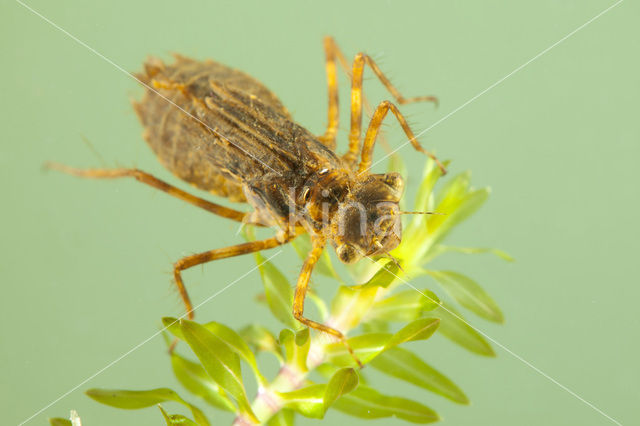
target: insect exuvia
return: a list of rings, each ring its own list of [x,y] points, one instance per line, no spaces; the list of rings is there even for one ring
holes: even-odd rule
[[[414,148],[432,157],[444,172],[443,166],[419,145],[403,116],[392,102],[383,101],[375,109],[362,143],[361,134],[363,101],[362,86],[364,68],[367,64],[399,104],[420,101],[435,101],[434,97],[403,98],[368,55],[361,53],[356,55],[351,68],[351,121],[347,152],[341,156],[335,153],[338,122],[338,92],[336,59],[346,66],[346,61],[332,38],[328,37],[324,41],[329,95],[328,125],[324,134],[318,137],[296,123],[278,98],[258,81],[246,74],[213,61],[197,61],[177,55],[172,65],[153,58],[144,63],[144,71],[135,76],[147,89],[142,100],[133,105],[144,127],[144,137],[162,164],[178,177],[201,189],[236,202],[248,202],[254,209],[249,214],[222,206],[190,194],[137,169],[77,169],[53,163],[50,167],[73,175],[90,178],[110,178],[131,177],[210,212],[229,219],[253,225],[274,227],[278,230],[273,237],[212,250],[184,257],[173,264],[174,278],[189,317],[193,318],[193,308],[181,276],[181,271],[211,261],[273,248],[289,242],[302,233],[310,234],[312,244],[297,282],[293,306],[293,316],[303,324],[334,336],[346,343],[345,337],[340,331],[305,317],[303,313],[305,297],[313,268],[326,245],[332,244],[341,262],[352,263],[363,257],[386,255],[401,242],[401,227],[399,203],[405,183],[398,173],[370,174],[373,149],[382,121],[390,110],[395,115]]]

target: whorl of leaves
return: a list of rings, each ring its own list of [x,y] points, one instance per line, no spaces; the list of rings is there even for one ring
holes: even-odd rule
[[[476,281],[457,272],[431,269],[427,266],[435,257],[449,253],[475,254],[490,253],[508,261],[512,260],[506,253],[495,249],[446,246],[442,243],[451,230],[474,213],[489,197],[489,188],[475,189],[470,186],[470,173],[463,173],[450,179],[436,192],[435,187],[442,173],[429,160],[417,195],[414,210],[442,213],[437,215],[414,215],[405,229],[401,245],[392,252],[401,267],[385,258],[372,262],[365,259],[350,269],[354,284],[349,285],[336,272],[328,254],[323,255],[315,272],[334,279],[339,285],[335,297],[327,304],[315,294],[310,295],[324,321],[343,331],[359,359],[370,368],[359,370],[344,345],[300,326],[291,314],[293,288],[287,276],[259,253],[255,255],[264,287],[264,303],[284,328],[276,333],[259,324],[250,324],[237,331],[217,322],[202,323],[165,317],[163,321],[167,334],[186,343],[171,353],[171,366],[176,377],[190,397],[208,406],[206,410],[200,409],[169,388],[133,391],[125,390],[90,389],[86,394],[100,403],[123,409],[138,409],[158,405],[162,417],[168,425],[208,425],[215,409],[235,413],[235,425],[265,424],[270,425],[293,425],[295,415],[322,419],[329,408],[363,419],[391,417],[414,423],[430,423],[440,419],[435,411],[417,400],[384,393],[376,388],[374,375],[380,373],[461,404],[469,404],[468,398],[454,382],[427,362],[428,354],[418,354],[418,349],[425,346],[410,343],[429,339],[436,331],[468,351],[485,356],[495,356],[491,345],[464,319],[455,304],[486,320],[499,323],[503,322],[503,315],[496,303]],[[262,353],[272,354],[281,367],[275,377],[266,377],[261,370]],[[256,395],[249,396],[242,373],[243,365],[250,370],[258,390]],[[178,403],[186,407],[191,416],[167,413],[161,403]],[[308,238],[300,237],[292,244],[303,259],[310,246]],[[450,302],[443,302],[427,285],[438,285]],[[72,424],[66,419],[51,419],[51,424]],[[192,353],[185,356],[178,353],[188,347]],[[399,163],[394,157],[391,168]]]

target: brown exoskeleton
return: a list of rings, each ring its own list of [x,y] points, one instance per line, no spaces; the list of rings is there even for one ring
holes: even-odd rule
[[[368,55],[361,53],[356,55],[351,68],[351,122],[348,151],[340,157],[334,152],[338,125],[338,97],[336,59],[346,65],[346,60],[331,37],[325,40],[326,64],[329,92],[328,126],[324,135],[317,137],[296,123],[275,95],[259,82],[246,74],[212,61],[197,61],[176,55],[175,63],[169,65],[152,58],[145,63],[145,70],[135,77],[147,88],[144,98],[133,105],[145,129],[144,137],[161,162],[178,177],[202,189],[238,202],[248,202],[255,210],[246,213],[225,207],[192,195],[137,169],[76,169],[56,164],[49,165],[66,173],[89,178],[108,178],[131,177],[220,216],[248,224],[278,227],[277,235],[270,238],[212,250],[182,258],[174,264],[174,277],[189,318],[193,318],[193,308],[181,276],[181,271],[211,261],[268,249],[287,243],[302,233],[310,233],[312,245],[297,282],[292,313],[301,323],[334,336],[346,343],[343,332],[307,318],[303,315],[305,298],[311,273],[326,244],[332,243],[341,262],[352,263],[364,256],[385,255],[401,241],[399,203],[403,188],[403,178],[397,173],[369,174],[374,144],[383,119],[390,110],[395,115],[414,148],[436,159],[421,148],[401,113],[393,103],[384,100],[375,110],[362,144],[361,139],[363,70],[366,63],[400,104],[418,101],[436,101],[433,97],[403,98]]]

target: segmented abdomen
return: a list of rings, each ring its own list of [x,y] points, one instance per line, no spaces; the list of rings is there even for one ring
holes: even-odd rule
[[[156,91],[146,90],[143,100],[134,103],[134,107],[145,129],[144,137],[163,165],[180,178],[202,189],[238,202],[246,202],[241,183],[237,178],[237,170],[233,172],[228,171],[226,166],[233,165],[232,156],[244,153],[233,146],[208,129],[210,119],[202,114],[208,109],[203,103],[205,98],[211,95],[211,82],[239,89],[255,97],[284,116],[290,116],[278,99],[258,81],[243,73],[212,61],[196,61],[176,55],[176,63],[168,66],[158,59],[150,58],[145,64],[145,71],[136,76],[144,83]],[[201,122],[189,116],[195,115]]]

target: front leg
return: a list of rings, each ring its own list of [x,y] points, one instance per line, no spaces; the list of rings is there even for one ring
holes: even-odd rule
[[[358,175],[368,172],[371,166],[373,155],[373,148],[380,128],[385,117],[390,109],[397,119],[413,147],[433,159],[444,175],[447,172],[443,165],[434,155],[427,151],[419,144],[404,117],[393,103],[383,100],[377,108],[369,124],[361,154],[361,160],[358,169]]]
[[[423,96],[406,98],[392,85],[390,81],[382,72],[372,58],[363,53],[358,53],[353,61],[352,70],[351,109],[351,120],[349,138],[349,148],[343,157],[347,163],[354,167],[360,150],[360,144],[362,120],[362,109],[363,103],[362,92],[363,76],[365,64],[369,66],[374,73],[399,104],[407,104],[416,102],[429,101],[437,104],[437,98],[433,96]]]
[[[293,316],[301,323],[309,327],[331,335],[339,339],[344,344],[351,355],[360,368],[364,367],[362,363],[355,354],[342,332],[323,324],[304,317],[304,304],[310,278],[313,269],[324,249],[326,241],[320,237],[312,237],[312,249],[308,254],[297,282],[293,306]]]
[[[273,248],[286,243],[295,238],[295,235],[286,235],[283,238],[278,236],[258,241],[253,241],[228,247],[216,249],[184,257],[174,264],[174,277],[177,288],[185,306],[187,315],[189,319],[193,319],[194,315],[194,309],[181,276],[182,271],[198,265],[220,259],[227,258]]]

